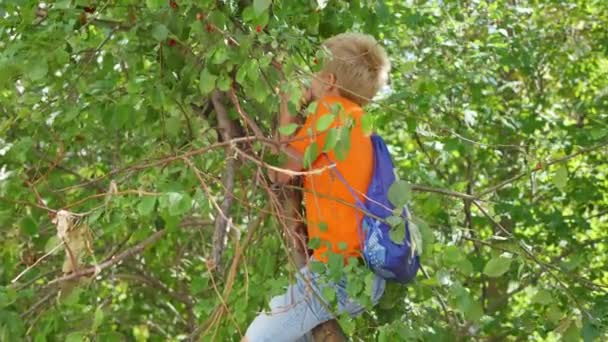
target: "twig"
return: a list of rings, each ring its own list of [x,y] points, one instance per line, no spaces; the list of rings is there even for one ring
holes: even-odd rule
[[[608,146],[608,140],[598,144],[590,147],[584,148],[574,153],[567,156],[550,161],[544,164],[542,169],[534,169],[530,172],[537,172],[542,170],[549,166],[567,161],[576,157],[582,154],[596,150],[606,146]],[[489,188],[483,191],[475,196],[477,198],[481,198],[490,193],[491,193],[528,175],[528,172],[524,172],[501,182],[496,185]]]
[[[234,281],[243,252],[248,247],[252,240],[254,234],[259,226],[263,223],[267,216],[266,210],[263,214],[258,216],[257,220],[251,221],[247,228],[247,234],[243,243],[242,246],[238,246],[238,240],[236,251],[228,274],[226,277],[227,281],[226,282],[221,300],[224,304],[232,290]],[[196,340],[204,330],[208,329],[212,323],[221,318],[224,312],[224,306],[221,304],[216,307],[214,311],[207,320],[193,331],[189,338],[191,340]],[[265,208],[268,208],[268,203]]]
[[[36,266],[42,261],[52,254],[60,247],[64,245],[65,241],[63,241],[60,243],[44,255],[31,265],[24,270],[11,281],[11,284],[14,284],[16,282],[24,275]]]
[[[100,273],[101,271],[118,263],[143,251],[145,248],[154,243],[166,234],[166,230],[160,230],[151,235],[136,245],[130,248],[102,263],[98,265],[81,270],[55,279],[49,282],[47,285],[79,278],[84,276],[88,276]]]
[[[551,271],[550,267],[537,258],[537,256],[530,250],[519,240],[515,239],[520,249],[531,259],[554,279],[562,288],[566,294],[579,309],[585,314],[590,315],[581,305],[576,297],[570,291],[569,287],[555,274]],[[471,202],[497,227],[502,231],[509,237],[514,238],[513,234],[505,228],[490,215],[477,201]]]
[[[162,195],[162,193],[150,192],[142,190],[137,189],[137,190],[130,189],[121,191],[111,193],[112,196],[132,195],[145,196],[157,196]],[[103,192],[105,193],[100,193],[85,197],[75,202],[66,205],[63,209],[68,209],[79,205],[89,200],[99,198],[104,198],[106,197],[111,194],[109,192]]]
[[[148,168],[167,164],[190,157],[203,154],[215,149],[228,146],[242,142],[260,140],[260,138],[253,136],[246,136],[233,139],[229,141],[224,141],[215,143],[208,146],[186,152],[182,154],[162,157],[152,161],[142,161],[141,164],[136,164],[120,169],[113,170],[106,174],[90,181],[63,188],[58,190],[59,192],[63,192],[90,185],[117,174],[132,171],[136,171],[148,169]],[[269,139],[264,139],[264,142],[274,145],[278,143]]]
[[[455,197],[467,200],[475,200],[478,198],[475,196],[450,190],[438,188],[431,187],[423,185],[413,185],[411,186],[412,190],[420,192],[428,192],[441,194],[446,195],[451,197]]]
[[[295,171],[274,166],[266,164],[262,161],[257,159],[254,157],[249,155],[235,146],[232,147],[237,153],[239,155],[250,161],[251,161],[260,166],[267,168],[267,169],[287,174],[293,176],[298,176],[315,175],[320,174],[331,168],[335,168],[336,166],[335,164],[331,164],[326,166],[306,171]]]
[[[58,211],[53,209],[52,209],[44,205],[39,204],[21,200],[14,200],[1,196],[0,197],[0,201],[15,204],[28,206],[41,209],[47,211],[51,213],[55,213]]]
[[[143,274],[137,270],[138,274],[119,273],[114,276],[120,279],[131,280],[136,281],[142,283],[151,288],[159,290],[165,293],[170,297],[178,301],[183,303],[187,306],[193,306],[194,304],[191,298],[184,294],[174,291],[163,283],[157,279],[147,276]]]
[[[240,102],[236,95],[234,87],[231,87],[229,94],[230,99],[239,114],[248,127],[250,127],[253,131],[255,136],[264,137],[264,135],[262,131],[257,124],[241,107]]]

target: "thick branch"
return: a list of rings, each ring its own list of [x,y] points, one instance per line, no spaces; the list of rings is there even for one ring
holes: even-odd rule
[[[231,150],[230,146],[225,147],[226,157],[226,166],[222,177],[222,181],[225,190],[223,199],[219,209],[220,211],[215,219],[215,228],[213,238],[213,245],[212,258],[213,264],[218,268],[221,264],[221,257],[222,257],[229,218],[228,216],[231,208],[234,196],[234,178],[236,165],[236,159],[229,157]],[[227,111],[222,101],[222,96],[220,92],[216,90],[211,94],[211,100],[217,115],[218,125],[220,133],[224,141],[230,141],[234,134],[234,124],[230,119]]]

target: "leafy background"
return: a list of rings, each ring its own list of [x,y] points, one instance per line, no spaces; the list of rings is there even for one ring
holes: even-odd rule
[[[388,50],[393,66],[390,85],[367,109],[375,129],[389,141],[401,179],[410,184],[400,195],[410,202],[424,242],[423,270],[409,287],[390,285],[381,303],[359,318],[339,317],[343,332],[357,340],[482,340],[599,341],[608,338],[608,234],[608,76],[608,4],[603,0],[555,1],[310,1],[68,0],[49,2],[18,0],[0,3],[0,260],[0,340],[70,341],[171,340],[238,340],[257,312],[290,281],[293,268],[289,262],[284,227],[261,161],[276,162],[268,141],[276,127],[279,87],[298,96],[298,84],[321,66],[325,54],[317,47],[323,39],[348,30],[373,34]],[[74,267],[57,234],[57,211],[63,209],[78,214],[69,236],[80,264],[71,274],[65,270]],[[366,289],[361,279],[353,281],[352,291],[361,295]],[[224,236],[218,236],[215,227],[230,227],[223,249]]]

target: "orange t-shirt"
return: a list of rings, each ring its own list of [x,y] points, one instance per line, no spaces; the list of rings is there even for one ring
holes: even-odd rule
[[[370,136],[363,133],[361,119],[364,113],[360,106],[342,97],[329,96],[319,99],[316,112],[309,115],[304,124],[297,133],[290,146],[304,155],[306,148],[316,142],[318,155],[308,170],[322,169],[331,163],[322,154],[330,128],[336,128],[336,132],[350,126],[350,147],[344,160],[338,160],[334,149],[327,153],[327,157],[331,160],[361,200],[367,191],[373,172],[373,154]],[[361,244],[358,229],[363,213],[354,206],[356,202],[348,188],[336,176],[334,171],[327,168],[319,174],[306,175],[304,183],[304,195],[309,239],[320,238],[321,246],[314,250],[314,258],[327,263],[328,246],[335,253],[341,254],[345,257],[359,257]],[[327,117],[318,123],[319,117],[338,112],[330,107],[339,103],[343,108],[327,129],[320,132],[316,129],[327,125]]]

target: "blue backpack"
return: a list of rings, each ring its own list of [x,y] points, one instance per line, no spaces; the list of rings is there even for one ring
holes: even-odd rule
[[[363,256],[369,268],[375,273],[385,279],[402,283],[408,283],[413,280],[420,266],[417,248],[411,244],[409,212],[405,206],[401,214],[405,227],[405,235],[402,243],[395,243],[390,237],[389,231],[392,227],[384,220],[393,215],[394,207],[388,199],[388,192],[391,185],[395,182],[394,165],[387,147],[383,139],[379,136],[374,134],[371,138],[373,148],[374,162],[372,179],[363,202],[361,202],[353,189],[348,184],[337,168],[332,168],[354,197],[358,206],[364,213],[361,225],[358,229],[362,245]]]

